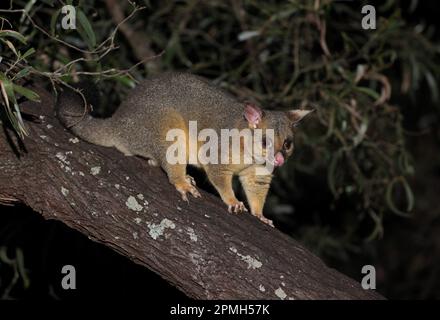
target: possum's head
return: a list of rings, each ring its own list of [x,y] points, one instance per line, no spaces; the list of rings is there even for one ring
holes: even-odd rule
[[[298,109],[287,111],[272,111],[262,110],[254,104],[245,103],[243,115],[249,126],[256,133],[258,128],[262,134],[260,143],[253,143],[253,158],[261,162],[261,158],[271,163],[276,167],[283,165],[287,158],[292,155],[294,148],[294,129],[305,116],[314,110],[302,110]],[[256,135],[254,134],[254,138],[257,142]]]

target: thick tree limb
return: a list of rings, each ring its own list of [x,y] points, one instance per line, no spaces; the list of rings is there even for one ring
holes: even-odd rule
[[[190,297],[205,299],[375,299],[383,298],[374,292],[363,290],[358,283],[325,266],[322,261],[292,239],[275,229],[270,228],[249,214],[233,215],[228,213],[219,198],[204,192],[202,199],[191,199],[189,204],[183,202],[160,169],[149,167],[143,159],[125,156],[113,149],[95,146],[79,140],[65,130],[53,116],[53,98],[46,92],[42,92],[42,104],[24,103],[23,110],[40,117],[40,123],[27,122],[30,135],[24,141],[25,152],[10,131],[0,132],[0,202],[7,203],[22,202],[48,219],[56,219],[81,232],[93,240],[104,244],[137,263],[143,265],[159,274]]]

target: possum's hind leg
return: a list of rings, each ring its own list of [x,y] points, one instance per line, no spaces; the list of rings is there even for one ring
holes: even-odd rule
[[[158,162],[162,168],[167,174],[170,183],[174,185],[176,189],[181,195],[183,200],[188,201],[187,193],[190,193],[195,199],[202,196],[196,188],[194,179],[186,173],[186,168],[188,161],[188,127],[181,115],[173,111],[164,113],[162,119],[167,120],[159,123],[158,138],[162,141],[154,146],[153,159],[158,159]],[[175,141],[167,141],[166,137],[169,130],[174,130],[179,128],[184,136],[176,141],[185,141],[184,145],[180,145],[181,150],[185,150],[186,158],[184,163],[174,162],[173,159],[167,159],[169,146],[177,144]]]
[[[166,165],[162,166],[166,172],[168,176],[170,183],[174,185],[176,189],[181,195],[181,196],[184,201],[188,201],[187,193],[189,193],[196,198],[201,197],[201,195],[195,186],[195,182],[193,178],[186,174],[186,165],[177,164],[173,165]]]
[[[136,139],[131,135],[127,134],[115,141],[113,145],[120,151],[126,155],[132,155],[139,156],[145,159],[149,165],[154,166],[160,165],[167,174],[170,183],[174,185],[176,189],[181,195],[184,201],[188,201],[187,194],[189,193],[196,198],[201,196],[195,185],[194,179],[186,174],[186,168],[187,158],[184,163],[174,163],[172,160],[168,161],[167,156],[168,148],[176,143],[173,141],[167,141],[167,133],[171,130],[179,128],[184,136],[180,141],[187,141],[188,133],[187,125],[181,115],[173,110],[161,111],[161,121],[157,121],[138,128],[136,135],[138,137],[142,137],[142,139]],[[187,142],[179,147],[187,153]]]

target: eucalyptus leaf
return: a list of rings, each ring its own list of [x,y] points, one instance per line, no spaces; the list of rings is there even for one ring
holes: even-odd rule
[[[84,40],[86,41],[90,48],[92,48],[96,46],[96,37],[91,24],[82,10],[78,8],[76,8],[76,10],[78,21],[81,26],[85,32],[86,36]]]

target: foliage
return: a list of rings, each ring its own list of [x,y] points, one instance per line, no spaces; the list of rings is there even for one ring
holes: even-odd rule
[[[15,248],[15,257],[9,257],[7,248],[3,246],[0,246],[0,274],[6,273],[7,269],[12,269],[12,275],[10,283],[0,283],[0,288],[4,286],[4,290],[0,291],[1,295],[0,296],[1,299],[7,299],[11,298],[10,293],[15,286],[19,286],[18,285],[19,280],[24,289],[28,288],[30,284],[29,276],[24,266],[24,259],[22,250],[19,248]],[[0,280],[3,278],[8,278],[3,276]]]
[[[26,44],[26,41],[23,35],[16,31],[2,28],[0,31],[0,42],[9,49],[9,54],[15,58],[13,63],[10,64],[5,72],[0,71],[0,86],[3,105],[10,122],[18,134],[22,137],[26,132],[17,101],[17,95],[23,96],[32,101],[38,101],[38,95],[34,92],[15,83],[25,76],[29,73],[29,67],[20,68],[18,72],[13,73],[16,66],[22,62],[26,63],[26,59],[36,51],[32,48],[28,49],[25,53],[23,53],[15,47],[12,41],[14,40],[22,44]],[[2,23],[8,23],[6,19],[2,19]]]

